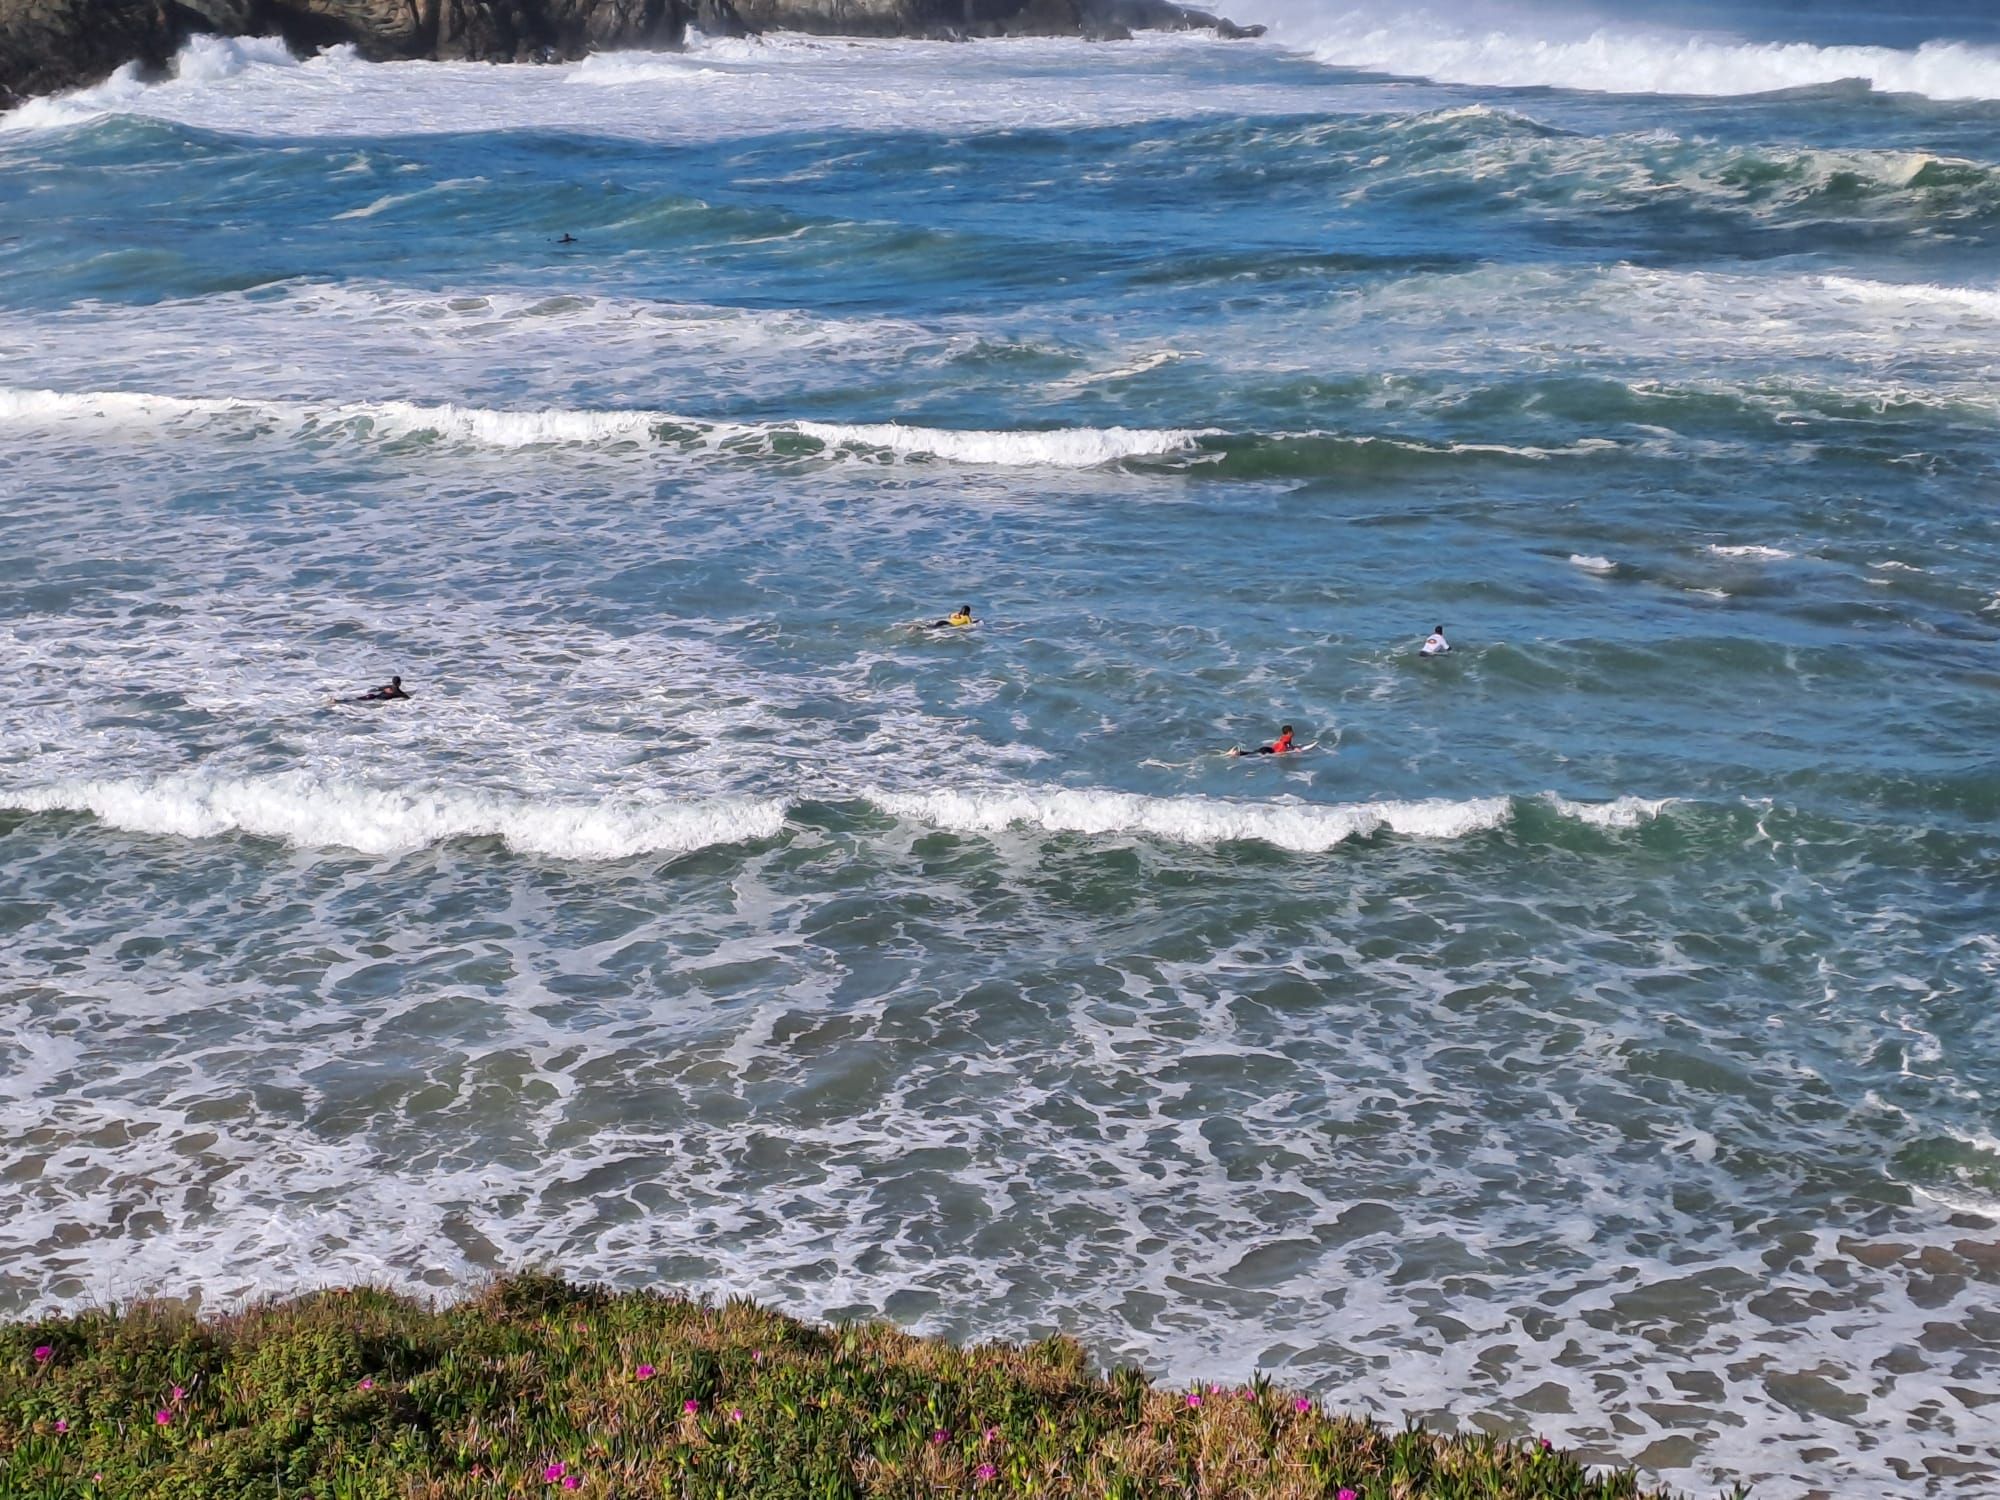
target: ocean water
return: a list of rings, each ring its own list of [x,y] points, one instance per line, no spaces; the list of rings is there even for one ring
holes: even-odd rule
[[[1693,1491],[1756,1478],[1761,1496],[1991,1495],[2000,1484],[2000,226],[2000,37],[1977,7],[1646,7],[1619,20],[1523,10],[1346,13],[1271,1],[1265,42],[726,43],[535,69],[291,59],[277,43],[200,41],[165,82],[126,77],[0,119],[0,1312],[162,1291],[215,1300],[355,1278],[442,1290],[526,1261],[978,1338],[1065,1330],[1170,1379],[1272,1373],[1343,1408],[1545,1434]],[[1316,748],[1284,761],[1224,757],[1285,722]],[[399,672],[408,704],[330,703]],[[913,628],[965,601],[983,621],[962,634]],[[1457,649],[1428,662],[1414,648],[1442,620]]]

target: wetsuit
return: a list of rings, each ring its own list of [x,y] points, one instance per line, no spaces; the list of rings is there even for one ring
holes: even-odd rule
[[[351,700],[358,702],[371,702],[409,699],[410,695],[398,684],[389,684],[371,690]]]
[[[1284,732],[1274,743],[1258,747],[1253,753],[1262,755],[1291,753],[1294,749],[1294,735],[1290,732]]]

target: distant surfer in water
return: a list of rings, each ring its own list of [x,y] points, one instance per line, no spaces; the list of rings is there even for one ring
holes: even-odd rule
[[[388,683],[374,688],[350,700],[356,702],[377,702],[408,699],[410,695],[403,689],[401,676],[393,676]]]
[[[1420,654],[1424,656],[1434,656],[1449,653],[1452,648],[1446,639],[1444,625],[1438,624],[1433,632],[1423,643]]]
[[[572,234],[565,232],[556,243],[565,245],[574,244],[579,242]]]
[[[1247,751],[1240,747],[1233,749],[1228,753],[1234,757],[1249,754],[1262,755],[1281,755],[1294,753],[1295,749],[1293,725],[1284,724],[1275,740],[1271,743]]]
[[[970,604],[964,604],[956,611],[946,618],[933,621],[928,628],[936,629],[949,628],[967,628],[976,623]]]

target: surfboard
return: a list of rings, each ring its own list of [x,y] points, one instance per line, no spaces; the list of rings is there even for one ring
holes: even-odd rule
[[[1304,753],[1318,748],[1320,741],[1314,741],[1299,745],[1294,745],[1291,750],[1283,752],[1274,752],[1267,756],[1241,746],[1220,753],[1231,758],[1268,759],[1277,760]]]

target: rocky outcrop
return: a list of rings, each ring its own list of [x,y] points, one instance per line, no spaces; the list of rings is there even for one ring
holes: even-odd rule
[[[0,108],[34,94],[97,82],[127,61],[158,70],[192,34],[279,35],[299,52],[347,43],[368,59],[558,60],[616,48],[678,49],[691,26],[713,35],[738,35],[767,29],[864,36],[1070,35],[1120,38],[1134,30],[1212,27],[1231,37],[1260,33],[1164,0],[0,0]]]
[[[1214,29],[1231,38],[1259,35],[1262,27],[1243,28],[1217,16],[1163,0],[735,0],[740,19],[756,30],[789,30],[832,35],[953,37],[1030,36],[1077,36],[1121,39],[1136,30]]]

